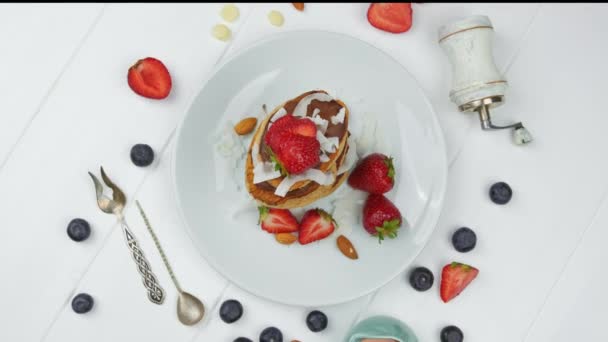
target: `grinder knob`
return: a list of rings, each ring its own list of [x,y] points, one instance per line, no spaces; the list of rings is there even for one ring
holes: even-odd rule
[[[461,112],[478,112],[482,129],[487,130],[513,128],[514,140],[517,144],[525,144],[531,142],[532,138],[521,122],[505,126],[497,126],[491,122],[490,109],[498,106],[503,103],[508,84],[505,78],[499,71],[495,64],[492,51],[494,31],[490,19],[486,16],[477,16],[468,17],[443,26],[439,30],[439,43],[451,63],[453,76],[452,81],[452,88],[449,95],[452,102],[456,104]]]

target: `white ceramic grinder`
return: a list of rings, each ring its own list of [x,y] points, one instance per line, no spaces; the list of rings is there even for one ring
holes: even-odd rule
[[[452,88],[449,95],[452,102],[456,104],[461,112],[478,112],[482,129],[489,130],[513,128],[513,141],[519,145],[527,144],[533,140],[531,135],[524,127],[521,122],[505,126],[498,126],[492,123],[489,110],[500,105],[504,102],[505,93],[508,87],[507,81],[500,73],[495,64],[492,51],[494,31],[490,19],[486,16],[477,16],[468,17],[443,26],[439,30],[439,43],[450,61],[453,73]]]

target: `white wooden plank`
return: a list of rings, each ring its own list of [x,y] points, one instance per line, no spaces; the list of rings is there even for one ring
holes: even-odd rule
[[[345,331],[349,329],[358,312],[368,303],[370,295],[343,304],[321,307],[304,307],[284,305],[262,299],[246,292],[232,284],[225,293],[212,314],[208,328],[201,332],[195,341],[201,342],[208,341],[232,341],[238,337],[247,337],[253,341],[257,341],[261,332],[266,328],[273,326],[279,329],[283,334],[283,341],[297,340],[302,341],[341,341]],[[243,316],[236,322],[229,324],[222,321],[219,316],[219,310],[221,303],[230,299],[237,299],[243,306]],[[306,324],[306,316],[313,310],[321,310],[328,318],[328,326],[325,330],[315,333],[309,330]]]
[[[149,302],[135,267],[131,261],[120,227],[113,227],[108,242],[86,272],[73,293],[86,292],[92,295],[96,301],[94,310],[84,316],[74,313],[68,303],[63,308],[45,341],[65,341],[75,334],[88,341],[150,340],[172,340],[187,341],[200,332],[206,330],[214,305],[228,284],[226,280],[214,271],[201,256],[186,232],[172,199],[171,156],[172,148],[168,148],[158,161],[158,168],[150,171],[142,188],[132,199],[140,202],[166,254],[183,289],[199,298],[205,306],[207,311],[206,316],[202,322],[192,327],[183,326],[177,319],[176,310],[177,293],[152,240],[137,209],[132,205],[126,216],[131,229],[136,235],[145,254],[160,284],[166,292],[164,305],[158,306]]]
[[[433,105],[444,131],[448,156],[448,160],[453,160],[459,152],[470,126],[478,126],[476,117],[460,114],[454,104],[449,101],[448,94],[450,89],[451,75],[450,65],[437,42],[437,32],[440,26],[463,16],[478,14],[488,15],[492,20],[496,30],[495,53],[497,66],[502,69],[509,64],[538,8],[539,4],[470,4],[452,3],[432,4],[428,3],[412,4],[414,21],[410,31],[396,35],[380,31],[371,26],[366,19],[366,12],[369,4],[306,3],[304,12],[296,11],[290,3],[260,4],[252,14],[246,28],[231,47],[228,53],[232,55],[240,49],[253,43],[262,37],[275,33],[290,30],[324,30],[344,33],[370,43],[388,53],[399,61],[419,82]],[[285,26],[278,28],[271,25],[266,17],[270,10],[280,10],[285,18]],[[339,51],[315,52],[316,53],[340,53]],[[341,90],[336,88],[338,95]],[[369,68],[374,66],[361,66]]]
[[[1,168],[9,153],[49,92],[62,71],[67,67],[71,58],[80,45],[103,8],[103,4],[1,4],[0,9],[0,73],[2,80],[0,87],[0,168]]]
[[[608,315],[608,295],[606,291],[608,284],[608,276],[602,266],[608,258],[608,251],[605,247],[605,243],[608,239],[608,232],[606,228],[608,224],[608,202],[604,202],[599,211],[597,216],[588,230],[556,285],[525,340],[526,341],[553,341],[557,342],[578,341],[608,341],[608,332],[605,327],[605,319]]]
[[[543,6],[509,74],[511,90],[508,102],[495,113],[517,113],[537,137],[534,143],[525,147],[512,146],[506,133],[473,131],[451,171],[444,211],[433,237],[415,263],[433,269],[436,277],[435,286],[429,292],[419,293],[410,288],[404,274],[380,292],[366,315],[382,312],[392,314],[410,324],[423,340],[436,340],[441,328],[449,323],[462,327],[467,341],[522,341],[551,288],[580,240],[608,186],[608,161],[597,157],[608,153],[608,138],[604,132],[606,116],[598,101],[608,90],[603,78],[608,68],[602,61],[608,57],[606,45],[597,44],[606,28],[605,18],[608,7],[576,4]],[[460,297],[447,304],[442,303],[438,294],[441,267],[452,261],[470,263],[480,269],[480,275]],[[478,233],[478,244],[475,250],[467,254],[457,253],[450,244],[450,234],[459,226],[469,226]],[[495,181],[507,181],[514,188],[514,198],[507,206],[498,206],[488,200],[487,189]],[[575,26],[560,25],[567,16]],[[583,315],[584,304],[576,314]],[[591,316],[580,316],[581,322]],[[541,338],[532,341],[550,340]]]
[[[0,291],[13,294],[4,304],[12,310],[0,312],[7,327],[0,332],[1,340],[34,340],[42,337],[56,315],[64,310],[83,274],[107,239],[114,224],[113,218],[100,212],[95,205],[92,183],[86,172],[97,171],[100,163],[131,198],[150,169],[136,168],[129,159],[129,148],[136,143],[149,143],[156,151],[160,151],[207,75],[227,45],[210,37],[210,29],[218,21],[220,4],[122,4],[110,5],[70,66],[65,72],[12,155],[11,159],[0,172],[0,187],[2,191],[0,219],[7,238],[1,239],[0,249],[18,263],[3,259],[0,264],[12,281],[0,284]],[[172,74],[174,85],[172,93],[165,101],[155,101],[138,96],[129,89],[126,80],[127,70],[137,59],[152,55],[164,61]],[[93,227],[92,239],[78,245],[68,239],[65,232],[66,224],[74,217],[82,217],[90,221]],[[122,245],[113,243],[106,241],[119,250],[125,263],[130,263]],[[143,237],[143,230],[135,233]],[[62,332],[73,334],[73,329]]]

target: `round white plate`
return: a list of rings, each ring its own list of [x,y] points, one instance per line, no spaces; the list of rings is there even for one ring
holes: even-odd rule
[[[205,259],[220,273],[241,288],[270,300],[293,305],[318,306],[334,304],[354,299],[377,289],[404,271],[422,249],[433,231],[441,210],[447,178],[447,167],[442,133],[431,105],[413,77],[393,58],[371,45],[346,35],[319,31],[303,31],[278,34],[265,39],[242,51],[218,67],[195,99],[179,129],[174,157],[173,171],[177,201],[189,234]],[[257,225],[257,210],[243,186],[244,173],[242,160],[238,158],[251,139],[220,134],[231,130],[234,123],[247,116],[263,117],[262,104],[266,104],[269,110],[289,99],[311,89],[323,89],[346,103],[350,111],[350,130],[354,138],[360,140],[359,151],[388,153],[393,156],[397,173],[395,187],[386,195],[397,205],[407,222],[396,239],[387,239],[381,244],[358,224],[342,224],[339,231],[324,240],[307,245],[282,245]],[[332,212],[332,200],[340,197],[365,198],[363,193],[351,190],[345,182],[332,196],[314,204]],[[359,259],[354,261],[343,256],[336,247],[336,237],[341,233],[347,235],[358,251]],[[235,152],[225,158],[216,147],[222,140],[225,151]],[[373,138],[365,143],[364,133]],[[296,210],[296,215],[302,215],[303,210]],[[237,149],[225,149],[232,144]]]

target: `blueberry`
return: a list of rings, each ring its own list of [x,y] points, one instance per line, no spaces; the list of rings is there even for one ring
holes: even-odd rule
[[[453,326],[449,326],[445,327],[441,330],[440,339],[441,337],[441,342],[462,342],[464,338],[463,333],[458,327],[451,325]]]
[[[87,239],[90,235],[91,230],[89,224],[86,220],[79,218],[75,218],[69,222],[67,229],[67,233],[70,238],[74,241],[79,242]]]
[[[71,304],[73,311],[74,311],[79,314],[87,313],[88,312],[93,308],[94,302],[93,297],[88,294],[84,293],[80,293],[74,297]]]
[[[136,166],[143,167],[149,166],[153,162],[154,158],[154,151],[149,145],[145,144],[136,144],[131,148],[130,157],[132,161]]]
[[[283,336],[281,332],[278,328],[274,327],[268,327],[262,331],[260,335],[259,342],[282,342],[283,340]]]
[[[240,319],[243,313],[243,308],[240,302],[234,299],[230,299],[221,304],[220,311],[220,316],[223,321],[230,324]]]
[[[511,187],[507,183],[503,182],[497,182],[490,187],[489,194],[490,197],[493,202],[500,205],[504,205],[510,201],[513,193]]]
[[[314,332],[319,332],[327,328],[328,323],[328,319],[326,315],[322,312],[317,310],[313,310],[315,311],[310,312],[307,317],[306,319],[306,323],[309,329]]]
[[[232,342],[254,342],[251,339],[243,337],[239,337]]]
[[[415,290],[420,291],[426,291],[432,287],[434,281],[434,277],[432,272],[428,268],[422,267],[416,267],[410,274],[409,281],[411,285]]]
[[[476,245],[476,235],[474,231],[467,227],[461,227],[454,232],[452,236],[452,243],[455,249],[460,252],[465,253],[470,251],[474,249]]]

